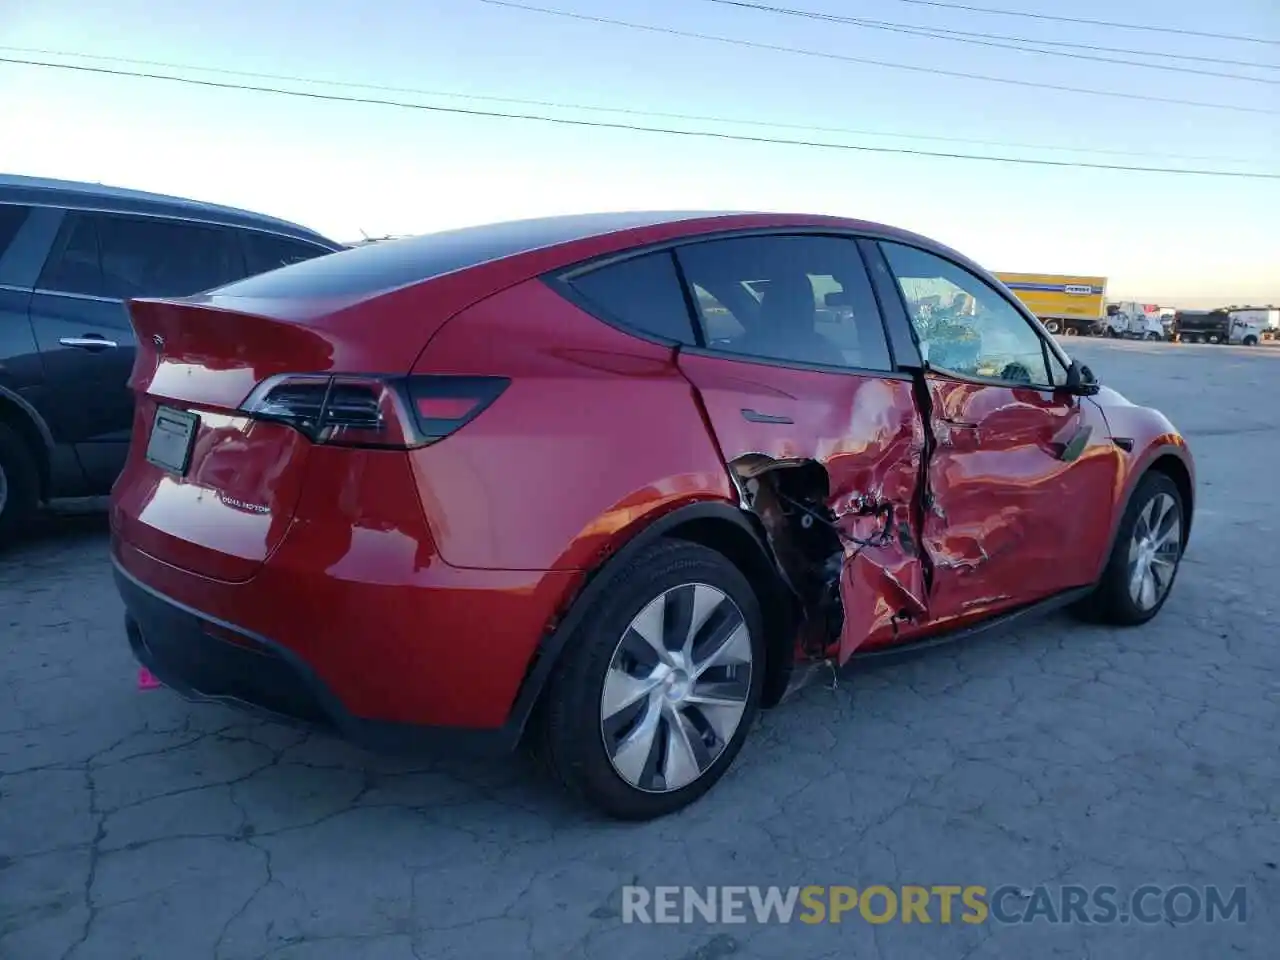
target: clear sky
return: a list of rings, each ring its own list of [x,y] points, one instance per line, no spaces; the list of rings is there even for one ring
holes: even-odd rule
[[[0,170],[141,188],[241,206],[296,220],[342,241],[568,211],[658,208],[795,210],[857,216],[918,230],[965,251],[993,270],[1106,275],[1111,295],[1190,305],[1280,301],[1280,182],[1022,166],[675,137],[333,102],[0,64]],[[292,88],[462,106],[814,140],[1057,159],[1280,172],[1280,86],[1002,50],[744,10],[701,0],[521,0],[535,5],[778,45],[1055,84],[1233,104],[1274,112],[1249,113],[1076,94],[932,75],[630,30],[463,0],[393,0],[379,4],[314,0],[175,0],[0,0],[0,44],[488,97],[504,97],[752,121],[752,125],[690,121],[294,83]],[[777,5],[919,25],[1217,58],[1230,63],[1151,60],[1280,80],[1280,70],[1242,66],[1243,61],[1280,65],[1280,44],[1241,43],[948,10],[893,0],[771,0]],[[968,0],[982,6],[1280,39],[1278,0],[1073,0]],[[767,126],[763,123],[859,130],[864,135]],[[66,62],[146,70],[130,65],[46,57]]]

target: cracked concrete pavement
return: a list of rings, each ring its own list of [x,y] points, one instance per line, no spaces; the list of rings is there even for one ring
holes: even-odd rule
[[[1083,626],[1062,617],[861,671],[831,689],[816,687],[762,718],[734,769],[705,800],[677,816],[643,826],[603,822],[569,803],[521,760],[376,759],[324,737],[185,702],[165,690],[138,692],[109,570],[101,518],[64,518],[0,558],[0,957],[16,960],[166,958],[387,960],[530,957],[694,960],[853,957],[1086,957],[1094,960],[1272,956],[1280,924],[1279,748],[1280,662],[1274,580],[1280,557],[1273,488],[1280,464],[1274,385],[1280,375],[1280,351],[1067,340],[1067,346],[1133,400],[1161,406],[1192,439],[1201,474],[1192,544],[1169,604],[1153,624],[1125,632]],[[854,916],[837,925],[630,925],[620,922],[621,885],[982,884],[1246,885],[1247,922],[1140,925],[869,924]]]

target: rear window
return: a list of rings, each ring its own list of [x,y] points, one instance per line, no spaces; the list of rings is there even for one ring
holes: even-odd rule
[[[25,222],[30,208],[11,204],[0,204],[0,258],[5,254],[22,226]]]
[[[593,270],[570,281],[570,287],[592,305],[597,306],[607,319],[615,320],[640,332],[683,343],[694,343],[692,324],[672,255],[665,251],[634,258]]]
[[[462,228],[414,237],[371,243],[248,278],[218,290],[219,295],[264,299],[365,297],[484,263],[590,236],[671,219],[670,215],[643,213],[554,217]]]
[[[313,243],[256,231],[245,231],[241,234],[244,238],[247,276],[251,276],[315,258],[331,251]]]

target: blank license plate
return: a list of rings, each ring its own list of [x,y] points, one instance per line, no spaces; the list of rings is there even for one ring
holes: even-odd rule
[[[181,475],[186,471],[199,419],[196,414],[161,406],[157,410],[146,451],[146,460],[168,471]]]

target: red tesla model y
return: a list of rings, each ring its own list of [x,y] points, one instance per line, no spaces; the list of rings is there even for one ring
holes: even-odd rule
[[[130,461],[112,496],[113,559],[135,656],[176,692],[322,725],[371,748],[406,749],[423,740],[533,747],[570,788],[614,817],[642,819],[677,810],[707,791],[733,762],[759,708],[774,705],[817,666],[940,640],[1062,604],[1118,625],[1144,623],[1166,602],[1190,530],[1195,476],[1186,443],[1162,414],[1131,404],[1069,358],[1004,287],[964,256],[918,235],[866,222],[798,214],[628,214],[561,217],[472,228],[359,247],[231,284],[195,298],[131,302],[140,347],[130,383],[137,399]]]

